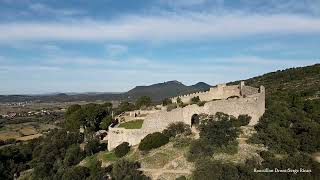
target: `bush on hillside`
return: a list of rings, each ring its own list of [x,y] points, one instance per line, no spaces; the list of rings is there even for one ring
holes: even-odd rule
[[[250,116],[246,114],[247,115],[240,115],[239,114],[238,119],[240,126],[245,126],[249,124],[251,119],[251,117]]]
[[[183,103],[180,97],[177,98],[177,103],[179,104]]]
[[[179,138],[175,138],[174,141],[173,147],[176,148],[183,148],[189,146],[192,140],[192,138],[188,137],[177,137]]]
[[[179,177],[175,179],[177,180],[186,180],[188,179],[184,176],[179,176]]]
[[[207,101],[201,101],[196,104],[199,106],[204,106],[206,102]]]
[[[168,143],[169,141],[169,137],[159,132],[154,132],[156,133],[149,134],[144,138],[141,141],[138,148],[140,149],[138,150],[146,151],[160,147]]]
[[[124,142],[122,143],[115,148],[115,155],[119,158],[123,157],[124,156],[130,151],[130,147],[128,142]]]
[[[86,167],[80,166],[72,166],[68,168],[67,168],[63,174],[61,179],[64,180],[71,180],[69,179],[78,180],[85,179],[90,176],[90,169]]]
[[[240,131],[239,128],[234,125],[234,120],[236,120],[234,117],[220,112],[219,111],[216,115],[207,119],[201,120],[201,122],[199,126],[200,132],[200,138],[204,140],[209,144],[221,147],[222,146],[231,143],[236,140]]]
[[[99,127],[102,129],[103,129],[107,130],[110,125],[111,125],[113,121],[112,116],[109,115],[109,116],[104,117],[100,123]]]
[[[189,125],[188,125],[183,122],[175,122],[177,123],[173,123],[169,124],[169,125],[163,132],[163,134],[169,137],[175,137],[180,134],[189,135],[191,134],[191,130]]]
[[[152,101],[150,97],[146,96],[142,96],[138,98],[135,105],[137,108],[140,108],[144,106],[145,107],[149,107],[151,105]]]
[[[84,154],[80,148],[81,147],[77,144],[72,144],[74,145],[69,146],[67,150],[66,151],[65,158],[64,156],[63,164],[66,166],[70,166],[78,164],[83,158]]]
[[[190,145],[189,151],[187,155],[188,162],[189,161],[195,161],[199,159],[203,159],[207,157],[211,157],[213,153],[213,146],[209,144],[204,140],[200,139],[198,139],[193,141],[192,141]]]
[[[170,104],[167,106],[167,110],[168,112],[172,110],[177,108],[177,105],[175,104]]]
[[[129,180],[133,179],[138,180],[150,180],[150,178],[145,175],[140,171],[137,169],[141,168],[141,167],[140,163],[136,161],[136,162],[129,161],[124,159],[121,159],[119,160],[113,164],[112,169],[112,174],[111,172],[112,178],[112,179],[119,180]]]
[[[100,151],[100,143],[98,139],[94,138],[90,140],[89,140],[87,144],[85,145],[84,150],[87,156],[92,155]]]
[[[172,100],[168,98],[165,98],[162,102],[163,107],[164,106],[168,106],[166,105],[172,104]]]
[[[190,104],[196,104],[200,102],[200,100],[199,96],[197,96],[192,98],[191,98],[190,102],[192,103]]]

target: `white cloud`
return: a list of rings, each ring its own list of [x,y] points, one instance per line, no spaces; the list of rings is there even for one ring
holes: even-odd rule
[[[152,16],[145,17],[141,16],[130,16],[120,19],[107,22],[92,20],[83,20],[68,22],[42,23],[21,22],[0,24],[0,40],[4,41],[25,40],[72,40],[95,41],[115,40],[122,41],[129,41],[133,40],[140,41],[146,40],[151,41],[164,41],[187,40],[198,40],[210,38],[229,38],[254,35],[269,34],[281,35],[286,34],[313,33],[320,33],[320,20],[316,18],[306,16],[288,15],[268,15],[230,14],[218,15],[198,13],[187,13],[183,15],[176,15]]]
[[[161,3],[166,4],[172,7],[177,8],[190,7],[200,5],[202,5],[209,1],[207,0],[160,0]]]
[[[17,72],[30,71],[34,72],[43,71],[47,72],[48,71],[59,71],[63,69],[60,67],[47,66],[31,65],[24,66],[16,65],[11,65],[9,66],[1,66],[0,69],[2,71],[10,72],[14,71]]]
[[[175,79],[189,85],[199,81],[203,81],[212,84],[220,83],[249,78],[258,75],[272,71],[297,66],[309,65],[317,63],[317,61],[308,59],[304,60],[276,59],[254,56],[244,55],[242,56],[218,57],[214,57],[203,60],[196,59],[183,63],[175,61],[167,62],[143,58],[135,58],[114,60],[114,64],[110,63],[108,59],[98,59],[87,57],[57,57],[52,59],[53,61],[44,62],[38,65],[16,65],[6,66],[0,65],[0,82],[5,83],[9,77],[14,77],[10,86],[6,87],[8,89],[0,89],[5,93],[18,91],[19,88],[25,84],[25,88],[19,93],[32,92],[42,92],[50,86],[51,92],[58,91],[64,92],[69,91],[112,91],[116,92],[128,90],[137,85],[144,84],[150,84],[158,82],[162,82]],[[50,79],[50,81],[37,81],[38,78]],[[41,86],[27,86],[34,83]],[[23,73],[19,73],[27,71],[28,77]],[[70,64],[74,66],[66,66],[65,63]],[[90,88],[87,84],[91,84]]]
[[[128,47],[124,45],[116,44],[108,44],[110,45],[106,45],[106,49],[108,54],[111,56],[115,56],[125,53],[127,53],[128,49]]]
[[[37,3],[34,4],[32,4],[29,6],[30,10],[34,11],[34,12],[42,14],[47,14],[45,15],[51,14],[59,16],[69,16],[81,14],[84,12],[79,10],[73,9],[59,9],[53,8],[45,4]]]

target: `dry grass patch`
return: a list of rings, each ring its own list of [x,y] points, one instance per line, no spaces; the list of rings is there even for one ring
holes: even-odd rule
[[[9,139],[13,138],[13,139],[25,141],[23,140],[29,140],[41,136],[41,133],[50,130],[48,129],[52,129],[57,128],[57,126],[49,124],[33,122],[28,122],[26,123],[12,124],[8,124],[6,125],[0,129],[0,139],[3,140]]]

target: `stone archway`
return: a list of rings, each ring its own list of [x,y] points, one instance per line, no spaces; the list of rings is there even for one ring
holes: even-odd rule
[[[199,115],[197,114],[193,114],[191,117],[191,127],[193,127],[199,125],[199,120],[200,122],[199,118]]]

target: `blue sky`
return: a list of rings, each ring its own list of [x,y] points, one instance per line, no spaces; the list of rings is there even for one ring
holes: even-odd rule
[[[66,1],[60,0],[53,1],[45,0],[0,0],[0,94],[31,94],[57,92],[117,92],[126,91],[137,85],[145,85],[172,80],[178,80],[188,85],[203,81],[213,85],[219,83],[242,79],[281,69],[320,63],[320,0],[174,0],[70,0]]]

